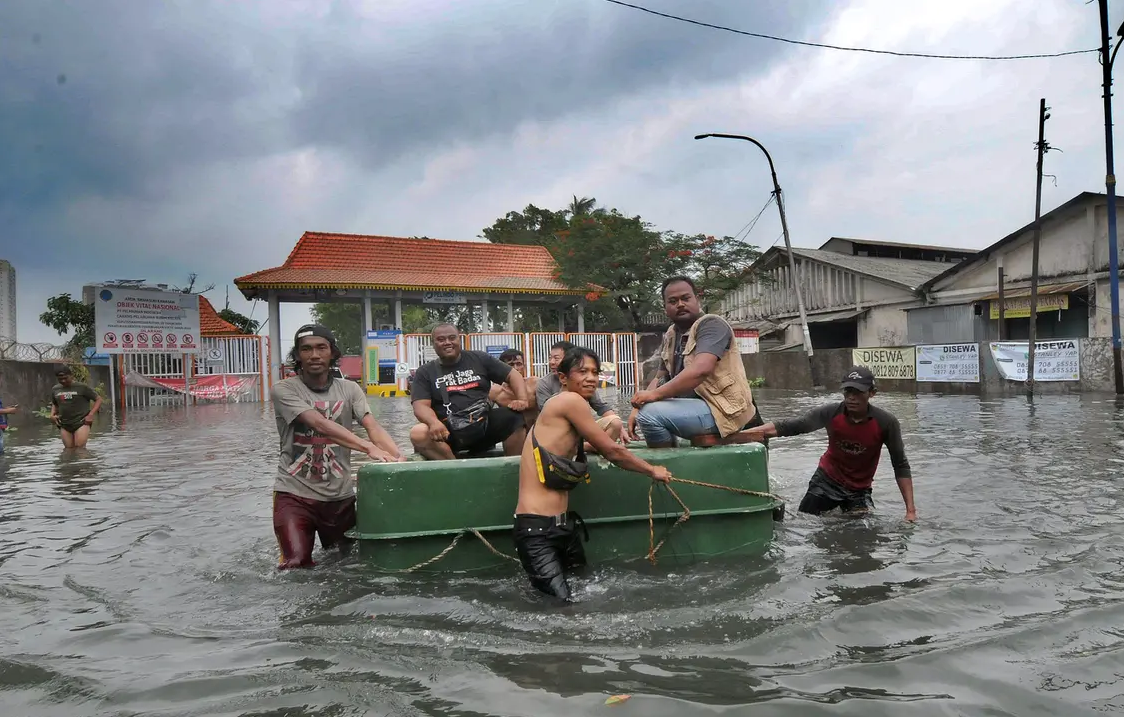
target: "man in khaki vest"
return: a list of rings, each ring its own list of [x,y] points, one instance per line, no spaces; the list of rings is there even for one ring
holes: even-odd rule
[[[664,337],[660,352],[662,362],[655,378],[647,389],[636,393],[631,402],[633,408],[627,426],[628,438],[633,440],[638,426],[649,448],[675,447],[677,437],[688,439],[711,434],[724,439],[746,428],[762,425],[730,326],[722,316],[703,313],[694,283],[685,276],[675,276],[663,281],[662,294],[666,313],[672,322]]]

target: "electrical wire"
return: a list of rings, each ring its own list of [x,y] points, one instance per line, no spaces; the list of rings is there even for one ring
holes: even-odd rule
[[[774,195],[770,194],[769,198],[761,209],[753,219],[734,236],[735,240],[745,241],[748,237],[765,211],[775,199]]]
[[[1001,56],[973,55],[948,55],[894,51],[842,46],[796,40],[761,33],[757,33],[704,22],[662,12],[620,0],[605,0],[605,2],[629,8],[660,17],[694,25],[741,35],[807,47],[903,57],[954,60],[978,60],[1001,61],[1052,58],[1091,53],[1100,53],[1100,48],[1076,50],[1054,53]]]

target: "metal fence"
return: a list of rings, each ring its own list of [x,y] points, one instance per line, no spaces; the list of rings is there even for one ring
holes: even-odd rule
[[[638,340],[636,333],[564,333],[560,332],[528,333],[497,332],[462,335],[462,347],[471,350],[486,351],[491,347],[494,354],[498,347],[515,348],[524,352],[526,371],[532,376],[543,377],[549,373],[549,357],[550,347],[557,342],[563,340],[594,350],[604,363],[615,364],[616,385],[623,390],[635,390],[639,383]],[[429,334],[409,334],[401,336],[405,347],[404,360],[410,371],[415,371],[426,363],[436,358]]]
[[[216,398],[193,395],[168,388],[161,389],[123,383],[124,407],[131,408],[150,406],[185,405],[188,401],[205,402],[259,402],[265,398],[268,382],[268,339],[260,336],[236,336],[232,337],[203,337],[199,354],[157,353],[124,354],[121,358],[125,373],[136,373],[150,379],[171,379],[183,382],[185,378],[193,382],[203,377],[218,376],[225,377],[221,384],[226,385],[226,377],[233,379],[256,379],[249,390],[227,396],[225,391],[215,393]],[[197,388],[192,382],[192,391]]]

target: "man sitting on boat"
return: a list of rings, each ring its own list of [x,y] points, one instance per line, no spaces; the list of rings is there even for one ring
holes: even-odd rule
[[[563,388],[558,372],[558,368],[565,354],[571,349],[575,348],[574,344],[568,341],[562,340],[551,346],[548,359],[549,373],[538,382],[536,397],[539,406],[543,406],[549,398],[562,392]],[[622,434],[623,424],[619,416],[605,401],[597,389],[589,399],[589,405],[598,416],[596,423],[614,440],[619,440]]]
[[[746,432],[757,438],[795,436],[825,428],[828,436],[828,446],[811,478],[807,491],[799,506],[799,512],[818,514],[838,508],[844,513],[861,514],[873,508],[872,484],[883,446],[888,448],[897,484],[905,504],[907,522],[916,520],[911,469],[904,449],[899,420],[887,410],[869,404],[876,392],[874,375],[866,366],[853,366],[840,382],[844,401],[822,405],[800,417],[765,424]]]
[[[451,460],[457,457],[476,457],[502,441],[504,455],[519,455],[526,432],[520,412],[527,408],[526,384],[521,374],[485,352],[462,350],[460,331],[450,323],[434,327],[432,337],[437,359],[417,369],[411,389],[413,412],[419,423],[410,430],[410,439],[417,453],[430,460]],[[493,383],[506,385],[515,397],[506,407],[493,406],[489,398]]]
[[[544,593],[568,601],[572,599],[565,572],[583,567],[586,561],[579,526],[588,540],[584,523],[576,512],[568,510],[569,491],[579,484],[590,480],[584,447],[586,441],[603,456],[622,468],[648,476],[654,480],[666,483],[672,478],[666,467],[650,465],[613,440],[594,420],[589,402],[599,383],[600,363],[596,353],[584,347],[575,347],[567,351],[556,370],[563,390],[545,404],[523,447],[520,466],[518,502],[515,510],[513,535],[518,557],[533,587]]]
[[[280,463],[274,487],[273,526],[282,555],[279,569],[314,567],[312,554],[316,533],[324,550],[338,545],[342,553],[352,542],[344,534],[356,524],[355,498],[350,471],[351,450],[363,451],[373,460],[386,462],[406,460],[389,435],[371,414],[366,395],[356,382],[334,378],[332,372],[341,355],[332,332],[321,325],[306,325],[298,329],[290,357],[297,375],[280,381],[271,390],[271,398],[280,439]],[[359,422],[366,431],[369,440],[362,439],[352,432],[353,422]]]
[[[537,417],[539,404],[536,400],[536,390],[538,383],[538,378],[534,376],[524,378],[528,400],[528,406],[522,413],[526,427],[530,427]],[[508,365],[521,376],[525,376],[525,358],[523,352],[517,349],[506,349],[499,355],[499,360]],[[490,400],[497,405],[503,407],[508,407],[512,401],[516,400],[513,392],[503,384],[492,384],[489,394]]]
[[[665,334],[660,350],[661,366],[647,390],[638,391],[630,401],[634,408],[629,417],[626,437],[632,440],[638,425],[649,447],[675,447],[678,437],[689,439],[710,435],[722,443],[744,428],[761,425],[762,421],[758,413],[731,326],[722,316],[703,313],[695,285],[687,276],[675,276],[663,281],[662,292],[666,315],[673,321]]]

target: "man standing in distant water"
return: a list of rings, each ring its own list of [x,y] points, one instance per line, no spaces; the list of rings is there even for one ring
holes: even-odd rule
[[[7,415],[14,413],[18,411],[18,404],[14,404],[10,407],[4,408],[2,401],[0,401],[0,455],[3,455],[4,451],[5,433],[8,427]]]
[[[527,407],[522,413],[525,425],[529,428],[534,423],[539,411],[539,405],[536,400],[535,391],[539,381],[535,376],[524,377],[525,388],[528,398]],[[523,352],[517,349],[506,349],[499,356],[500,361],[508,365],[521,376],[525,376],[525,358]],[[516,399],[514,393],[506,385],[493,383],[489,392],[489,398],[500,407],[506,408]]]
[[[911,469],[903,447],[899,420],[888,411],[869,404],[876,392],[874,375],[866,366],[853,366],[840,382],[844,401],[822,405],[797,418],[768,423],[746,431],[757,438],[796,436],[825,428],[828,436],[828,448],[821,458],[799,507],[800,512],[818,515],[838,507],[843,513],[862,514],[873,508],[872,485],[883,445],[888,448],[897,484],[905,504],[907,522],[916,520]]]
[[[50,418],[60,430],[60,436],[66,448],[81,448],[86,446],[89,438],[90,428],[101,405],[101,397],[85,383],[75,382],[71,367],[61,363],[54,371],[58,382],[52,389],[51,410]]]
[[[355,498],[350,470],[350,450],[364,451],[372,460],[384,462],[405,461],[404,457],[389,435],[371,414],[366,395],[354,381],[334,378],[331,374],[341,355],[331,330],[319,325],[306,325],[297,330],[290,359],[298,375],[278,382],[270,391],[280,440],[280,461],[274,488],[273,524],[281,555],[279,569],[314,567],[312,553],[316,534],[325,550],[338,546],[342,554],[353,542],[344,536],[356,523]],[[356,420],[367,431],[368,441],[351,432]]]

